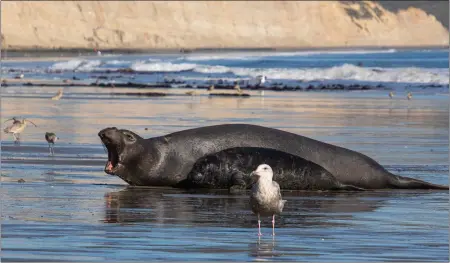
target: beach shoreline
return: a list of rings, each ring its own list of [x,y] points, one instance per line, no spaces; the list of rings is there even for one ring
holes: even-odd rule
[[[44,48],[39,48],[1,49],[1,59],[8,59],[9,61],[17,59],[22,60],[25,58],[34,58],[38,57],[53,58],[69,58],[81,56],[92,56],[97,55],[95,50],[100,50],[103,54],[114,55],[143,55],[147,54],[152,55],[168,55],[191,54],[218,53],[261,52],[306,52],[311,51],[315,52],[320,51],[343,51],[366,50],[388,50],[392,49],[405,51],[419,49],[434,50],[449,49],[449,45],[437,45],[433,46],[356,46],[326,47],[309,47],[287,48],[206,48],[184,49],[178,49],[170,48],[164,49],[150,48],[146,49],[134,48],[109,48],[105,49],[85,48],[60,48],[56,49]]]

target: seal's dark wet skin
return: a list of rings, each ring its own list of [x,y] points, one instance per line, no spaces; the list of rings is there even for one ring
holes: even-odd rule
[[[349,190],[378,189],[432,189],[449,190],[448,186],[429,183],[421,180],[396,175],[391,173],[373,159],[361,153],[351,150],[278,129],[249,124],[221,124],[184,130],[153,138],[145,139],[128,130],[119,130],[114,127],[101,130],[99,135],[109,152],[109,161],[105,168],[105,172],[117,175],[131,185],[152,186],[167,186],[182,187],[196,163],[203,158],[216,154],[221,158],[220,162],[227,163],[226,158],[217,153],[233,148],[257,148],[274,150],[279,151],[268,153],[268,157],[285,153],[279,168],[288,169],[292,167],[292,162],[285,162],[285,158],[299,157],[301,163],[310,162],[331,174],[335,181],[335,189],[341,190],[345,188]],[[284,189],[297,189],[295,180],[289,180]],[[210,184],[211,188],[223,188],[222,184]],[[251,158],[254,152],[250,151],[245,154],[245,158]],[[205,169],[198,172],[203,173],[209,169],[207,166],[201,166]],[[320,183],[318,189],[324,184],[330,183]],[[314,188],[314,183],[309,187]]]

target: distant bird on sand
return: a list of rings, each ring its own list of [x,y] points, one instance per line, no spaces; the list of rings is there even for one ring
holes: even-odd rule
[[[195,91],[188,91],[184,93],[187,95],[192,96],[193,96],[197,94],[197,92]]]
[[[392,92],[390,92],[389,95],[390,98],[393,98],[394,97],[394,93]]]
[[[50,132],[46,132],[45,134],[45,138],[49,145],[49,150],[51,155],[54,155],[54,151],[53,146],[54,148],[54,143],[59,139],[56,135],[55,133]]]
[[[410,92],[408,92],[407,97],[408,100],[411,100],[412,98],[412,93]]]
[[[12,133],[15,139],[15,142],[19,142],[20,140],[20,133],[22,133],[26,127],[28,122],[32,123],[36,128],[38,126],[34,124],[34,123],[30,121],[25,119],[25,118],[21,121],[14,117],[11,119],[9,119],[4,122],[4,123],[8,121],[13,120],[13,121],[12,125],[9,126],[4,129],[4,132],[7,133]]]
[[[266,81],[267,79],[265,75],[258,75],[256,78],[257,84],[258,86],[263,85]]]
[[[215,89],[214,85],[211,85],[210,88],[209,86],[207,90],[209,91],[213,91]]]
[[[20,74],[15,76],[15,79],[23,79],[24,78],[24,74],[22,73]]]
[[[242,94],[242,91],[239,85],[237,83],[234,87],[234,89],[239,93],[237,94]]]
[[[272,225],[273,231],[272,233],[275,237],[275,230],[274,232],[275,222],[275,214],[280,214],[282,211],[287,200],[282,200],[279,184],[273,180],[273,173],[272,169],[269,165],[265,164],[260,164],[256,170],[252,172],[252,176],[256,182],[254,184],[251,191],[250,200],[251,208],[253,213],[257,214],[258,218],[258,236],[261,236],[260,223],[260,216],[272,216]]]
[[[56,95],[51,98],[53,100],[59,100],[63,95],[63,90],[61,89],[59,89]]]

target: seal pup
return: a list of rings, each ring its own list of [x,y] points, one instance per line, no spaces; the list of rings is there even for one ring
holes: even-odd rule
[[[23,132],[27,125],[27,121],[28,122],[32,123],[36,128],[38,126],[33,123],[33,122],[26,119],[25,118],[21,121],[14,117],[10,119],[9,119],[4,122],[5,123],[8,121],[13,120],[13,123],[9,126],[4,129],[4,132],[7,133],[12,133],[14,137],[15,141],[14,142],[16,143],[20,141],[20,134]]]
[[[184,130],[161,136],[145,139],[131,131],[114,127],[102,129],[98,135],[108,150],[108,163],[112,169],[105,169],[106,173],[118,176],[131,185],[154,186],[174,186],[186,179],[194,164],[202,157],[234,147],[258,147],[274,149],[297,156],[321,166],[332,174],[339,182],[366,189],[434,189],[449,190],[448,185],[437,185],[420,180],[392,174],[374,160],[367,156],[358,152],[285,131],[256,125],[244,124],[221,124]]]
[[[49,149],[50,153],[53,157],[54,153],[54,151],[53,146],[54,148],[54,143],[59,139],[56,135],[55,133],[50,132],[46,132],[45,134],[45,138],[49,145]]]
[[[322,167],[314,163],[297,156],[273,149],[256,147],[235,147],[204,156],[196,162],[188,175],[186,180],[182,181],[175,187],[195,189],[201,188],[216,189],[228,189],[230,193],[236,193],[251,187],[253,180],[251,173],[255,167],[262,163],[269,165],[275,173],[275,180],[280,184],[281,189],[298,190],[337,190],[364,191],[364,189],[350,185],[343,184],[336,179],[332,174]]]
[[[281,194],[280,187],[277,182],[273,181],[273,172],[270,166],[266,164],[260,164],[256,170],[252,172],[252,176],[254,176],[256,181],[252,188],[250,197],[250,201],[252,212],[257,215],[258,219],[258,236],[261,236],[260,223],[260,216],[272,216],[272,235],[275,236],[275,214],[280,214],[282,211],[287,200],[283,200]]]

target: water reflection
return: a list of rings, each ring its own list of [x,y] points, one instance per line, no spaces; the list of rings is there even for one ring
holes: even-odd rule
[[[255,261],[265,261],[264,259],[279,257],[281,256],[281,254],[277,249],[277,245],[276,241],[274,237],[270,239],[265,240],[258,237],[255,242],[249,244],[249,256],[255,258]]]
[[[194,225],[242,228],[254,228],[256,224],[256,218],[251,212],[247,195],[238,196],[228,195],[224,191],[196,190],[195,192],[168,188],[151,188],[129,187],[122,190],[105,193],[105,223],[125,223],[148,222],[159,224],[173,224]],[[381,191],[368,193],[342,193],[336,192],[332,193],[302,192],[287,192],[283,195],[288,201],[285,212],[277,220],[277,228],[290,227],[301,228],[342,226],[350,223],[355,214],[365,212],[371,212],[383,206],[387,200],[396,195],[408,196],[408,192]],[[269,218],[261,220],[266,223],[270,222]],[[417,195],[417,191],[411,194]]]

